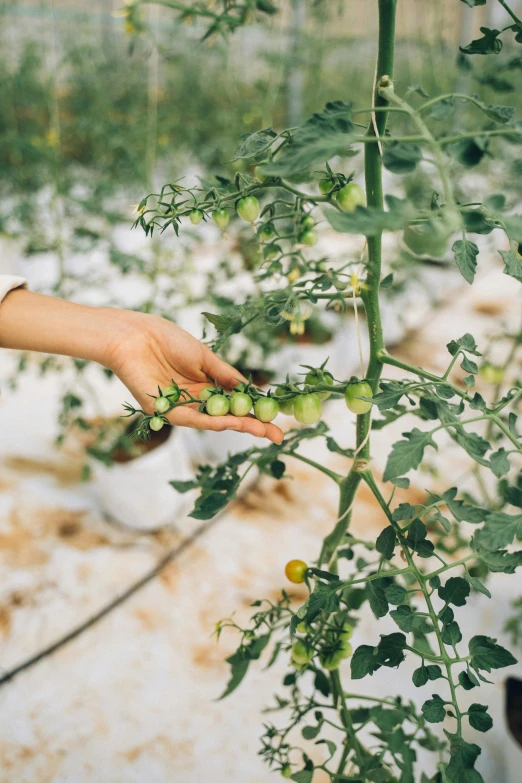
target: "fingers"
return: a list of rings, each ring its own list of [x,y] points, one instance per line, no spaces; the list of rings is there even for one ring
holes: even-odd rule
[[[237,370],[220,358],[209,349],[205,349],[203,357],[203,369],[209,377],[216,381],[220,385],[228,389],[232,388],[242,381],[247,383],[247,379]]]
[[[235,417],[231,415],[214,417],[204,414],[189,406],[181,406],[174,409],[168,416],[171,423],[175,425],[220,432],[227,430],[246,433],[262,438],[266,438],[274,443],[281,444],[285,433],[277,426],[271,423],[264,423],[252,417]]]

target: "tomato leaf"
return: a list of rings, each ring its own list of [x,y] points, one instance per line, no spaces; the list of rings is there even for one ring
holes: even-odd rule
[[[470,705],[468,712],[468,719],[471,727],[481,732],[486,732],[493,727],[493,721],[490,715],[489,715],[487,706],[475,703]]]
[[[502,40],[498,37],[501,33],[501,30],[492,29],[485,27],[481,27],[480,30],[483,35],[481,38],[474,40],[466,47],[458,47],[463,54],[471,55],[476,54],[482,55],[493,54],[498,54],[502,48]]]
[[[352,106],[341,101],[328,102],[323,111],[316,113],[292,134],[291,143],[284,145],[279,154],[269,163],[263,166],[263,173],[269,176],[286,177],[291,175],[294,177],[308,172],[315,166],[337,155],[358,154],[349,148],[350,139],[354,132],[355,128],[351,118]]]
[[[476,244],[468,240],[464,239],[455,241],[452,247],[457,265],[462,275],[467,282],[471,284],[475,276],[477,264],[476,257],[478,256],[479,250]]]
[[[436,723],[443,722],[446,716],[445,706],[444,702],[440,696],[436,694],[433,694],[432,699],[428,700],[422,705],[421,710],[424,717],[429,723]]]
[[[466,580],[461,577],[450,577],[443,586],[439,587],[438,592],[439,597],[445,602],[450,603],[456,606],[464,606],[470,593],[470,585]]]
[[[412,469],[416,469],[421,463],[425,449],[428,445],[437,448],[437,446],[430,432],[423,432],[415,427],[411,432],[403,433],[405,439],[394,443],[386,465],[383,477],[384,482],[404,474]]]
[[[490,672],[494,669],[500,669],[517,663],[517,659],[507,650],[496,643],[496,639],[481,635],[472,637],[469,643],[469,652],[471,656],[471,665],[477,671],[482,670]]]
[[[511,246],[508,251],[498,250],[503,259],[505,266],[504,273],[522,282],[522,258]]]
[[[384,558],[390,560],[393,554],[396,543],[396,534],[392,526],[388,526],[378,535],[376,542],[376,549]]]
[[[450,739],[450,752],[451,758],[445,770],[445,774],[450,783],[484,783],[484,780],[480,773],[474,769],[475,762],[481,752],[480,746],[468,743],[459,736],[445,731],[446,736]]]

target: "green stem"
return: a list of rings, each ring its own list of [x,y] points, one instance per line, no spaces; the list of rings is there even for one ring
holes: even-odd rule
[[[384,348],[379,299],[382,253],[382,232],[367,239],[368,249],[367,275],[362,299],[365,307],[369,332],[370,357],[366,375],[374,392],[376,393],[383,366],[380,355]],[[370,459],[369,433],[371,422],[371,412],[357,417],[357,457],[348,475],[341,484],[341,492],[339,504],[337,525],[324,542],[320,558],[320,564],[330,559],[335,549],[340,543],[349,526],[351,509],[361,478],[359,471],[361,464]],[[379,22],[378,53],[372,104],[379,108],[386,108],[388,103],[378,92],[378,85],[383,75],[393,76],[395,37],[396,0],[378,0]],[[365,177],[367,205],[379,209],[384,209],[380,144],[367,144],[365,148]],[[367,138],[379,138],[384,135],[387,121],[387,111],[380,111],[373,114],[366,134]]]
[[[295,452],[282,452],[281,456],[285,455],[293,457],[313,467],[329,477],[338,484],[342,481],[342,476],[334,471],[329,469],[317,462],[313,460]]]

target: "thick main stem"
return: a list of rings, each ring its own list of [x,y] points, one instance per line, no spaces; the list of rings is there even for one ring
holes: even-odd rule
[[[384,348],[379,299],[382,253],[382,233],[368,238],[368,265],[364,291],[362,296],[367,318],[370,350],[367,378],[375,393],[382,370],[381,354]],[[320,565],[330,560],[341,541],[349,525],[352,505],[361,479],[360,468],[370,457],[370,445],[369,434],[371,423],[371,413],[357,416],[357,456],[347,477],[342,481],[337,524],[331,534],[325,539],[320,558]],[[389,103],[379,95],[377,86],[382,76],[393,77],[395,33],[396,0],[378,0],[379,20],[378,54],[373,91],[373,106],[385,108]],[[368,206],[383,209],[382,165],[380,143],[365,144],[365,181]],[[366,135],[379,138],[384,135],[387,119],[387,112],[383,110],[373,114]]]

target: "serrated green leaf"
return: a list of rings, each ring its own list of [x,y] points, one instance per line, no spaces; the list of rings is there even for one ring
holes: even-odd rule
[[[415,670],[412,675],[413,684],[417,687],[421,687],[429,681],[432,681],[443,677],[442,671],[439,665],[429,665],[427,666],[423,665]]]
[[[263,166],[263,173],[272,176],[280,177],[295,176],[308,171],[337,155],[355,154],[348,148],[355,129],[351,118],[352,106],[341,101],[327,103],[324,110],[315,114],[293,133],[291,143],[284,146],[280,154],[271,162]]]
[[[390,560],[393,554],[396,543],[396,534],[392,526],[388,526],[378,535],[376,542],[376,548],[379,553],[383,555],[384,558]]]
[[[511,247],[506,251],[499,250],[505,264],[504,273],[522,282],[522,257]]]
[[[468,712],[468,719],[471,727],[480,732],[486,732],[493,727],[493,721],[490,715],[489,715],[487,706],[476,703],[470,705]]]
[[[471,284],[474,279],[476,271],[477,263],[476,259],[479,252],[477,245],[469,240],[465,239],[459,239],[454,242],[452,248],[457,266],[462,275],[467,282]]]
[[[477,532],[475,536],[475,543],[477,548],[489,551],[494,551],[503,548],[511,543],[515,537],[522,539],[522,514],[515,515],[511,515],[504,512],[494,512],[489,514],[482,529]]]
[[[494,669],[500,669],[517,663],[517,659],[507,650],[496,643],[496,639],[481,635],[472,637],[469,643],[469,650],[471,657],[471,664],[476,671],[482,670],[490,672]]]
[[[484,780],[478,771],[474,769],[476,760],[481,752],[480,746],[468,743],[459,736],[451,734],[445,731],[446,736],[450,739],[450,753],[451,757],[445,771],[445,774],[450,783],[484,783]]]
[[[425,720],[431,723],[438,723],[443,722],[446,716],[445,706],[443,701],[439,695],[433,693],[432,699],[427,700],[422,706],[421,710]]]
[[[395,174],[405,174],[414,171],[417,165],[422,159],[422,152],[420,147],[414,144],[406,144],[398,142],[386,146],[382,158],[383,166]]]
[[[370,237],[375,236],[386,230],[390,231],[402,229],[407,220],[402,212],[388,212],[372,207],[366,207],[358,206],[354,212],[348,213],[331,208],[324,211],[325,216],[331,226],[339,233],[360,234]]]
[[[490,455],[490,465],[492,471],[497,478],[500,478],[508,473],[510,469],[510,464],[505,450],[502,446],[498,451]]]
[[[437,448],[437,446],[430,432],[422,432],[418,428],[414,428],[410,433],[403,433],[405,439],[394,443],[384,471],[383,480],[387,481],[407,473],[409,470],[418,468],[423,458],[425,449],[428,445]]]
[[[452,604],[456,606],[464,606],[470,593],[470,584],[464,579],[460,577],[450,577],[443,586],[438,589],[438,595],[444,602]]]
[[[232,159],[233,161],[241,159],[255,158],[268,151],[277,135],[271,128],[267,128],[255,132],[252,134],[246,134],[241,137],[242,141],[241,145],[237,148]]]

